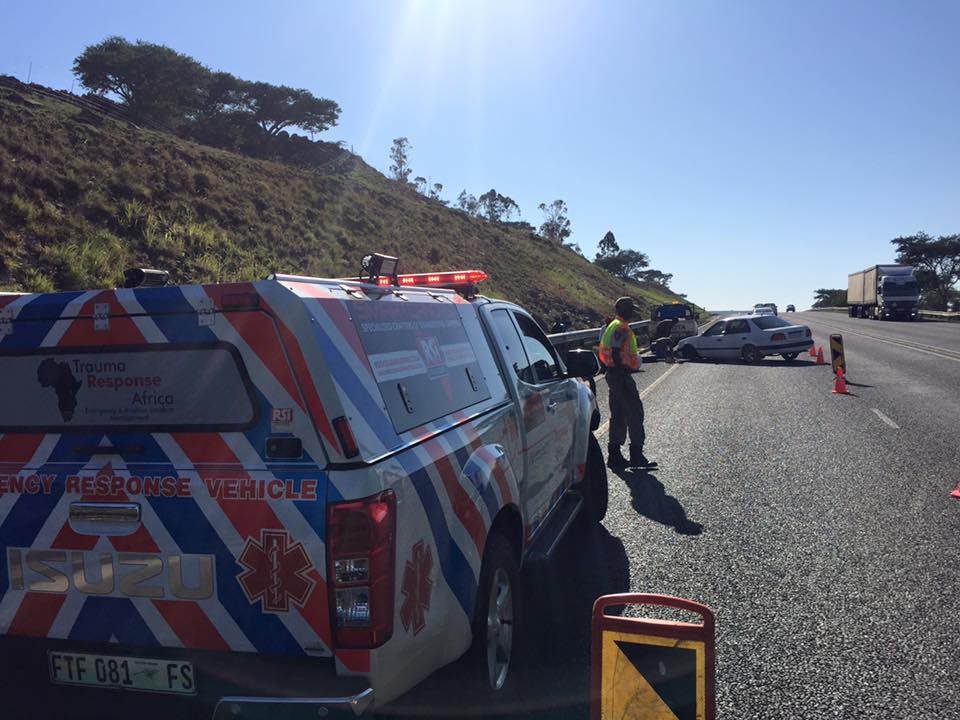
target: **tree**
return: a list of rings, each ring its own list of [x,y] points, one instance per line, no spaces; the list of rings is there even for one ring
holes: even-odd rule
[[[612,231],[608,231],[601,240],[598,245],[597,259],[608,256],[614,255],[620,252],[620,248]]]
[[[822,289],[815,290],[815,301],[812,306],[818,308],[825,307],[845,307],[847,304],[847,291],[843,289]]]
[[[428,192],[428,197],[433,200],[437,201],[447,206],[448,201],[442,199],[441,194],[443,190],[443,185],[440,183],[433,183],[431,187]]]
[[[926,291],[926,304],[934,309],[946,309],[948,304],[956,293],[955,286],[960,280],[960,234],[941,236],[935,238],[921,231],[914,235],[895,238],[890,242],[897,247],[896,262],[916,268],[918,282],[922,290]]]
[[[285,129],[293,127],[300,128],[309,132],[322,132],[335,125],[339,117],[340,109],[336,102],[325,98],[317,98],[305,89],[296,89],[286,86],[276,86],[262,82],[244,82],[242,88],[243,102],[255,121],[268,136],[276,137]]]
[[[658,270],[652,269],[650,270],[646,270],[638,273],[638,279],[645,282],[648,282],[660,285],[665,288],[668,288],[673,276],[671,273],[664,273]]]
[[[422,176],[417,176],[413,182],[416,187],[417,191],[425,195],[427,194],[427,190],[428,182],[426,178]]]
[[[202,101],[200,89],[210,76],[210,71],[194,59],[161,45],[139,41],[133,43],[114,35],[98,44],[89,46],[74,61],[73,71],[84,87],[99,95],[112,94],[120,98],[133,119],[168,126],[180,124],[189,116],[198,111]]]
[[[390,152],[390,157],[393,162],[390,169],[394,179],[405,183],[409,183],[409,177],[412,171],[409,166],[408,157],[409,150],[412,148],[407,137],[401,137],[393,140]]]
[[[456,206],[470,216],[477,216],[479,212],[479,203],[476,197],[469,193],[468,194],[464,188],[458,196]]]
[[[493,188],[479,197],[478,201],[479,209],[485,213],[487,219],[492,222],[499,222],[510,219],[514,213],[520,215],[520,208],[512,199],[499,193]]]
[[[541,203],[538,207],[546,218],[539,229],[540,234],[549,240],[563,246],[567,238],[571,235],[570,222],[567,216],[567,207],[562,199],[557,199],[548,205]]]

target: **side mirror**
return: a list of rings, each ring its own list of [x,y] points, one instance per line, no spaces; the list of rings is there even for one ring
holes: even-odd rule
[[[565,362],[568,377],[585,378],[595,377],[600,371],[600,366],[596,356],[592,350],[586,349],[573,349],[566,352]]]

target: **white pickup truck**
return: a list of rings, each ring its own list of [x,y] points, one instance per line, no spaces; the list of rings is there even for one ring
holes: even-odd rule
[[[364,282],[277,275],[261,282],[0,296],[0,666],[5,704],[24,694],[32,718],[53,715],[51,708],[69,707],[69,717],[136,717],[146,705],[171,717],[312,717],[338,711],[360,714],[394,699],[441,667],[462,658],[469,683],[493,700],[507,684],[516,635],[524,627],[518,572],[531,559],[548,555],[577,516],[597,523],[606,512],[607,490],[603,458],[591,431],[598,425],[597,404],[581,378],[597,373],[596,358],[587,350],[562,358],[523,308],[469,293],[482,271],[368,277]],[[131,286],[153,276],[139,272]]]

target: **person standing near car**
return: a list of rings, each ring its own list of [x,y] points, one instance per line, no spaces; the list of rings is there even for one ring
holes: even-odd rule
[[[607,465],[612,468],[629,467],[653,469],[658,463],[649,461],[643,453],[645,439],[644,420],[644,408],[631,373],[640,371],[640,360],[637,339],[629,324],[637,309],[631,297],[621,297],[616,301],[615,308],[616,316],[607,326],[601,338],[600,347],[600,359],[605,367],[605,377],[609,391],[610,424]],[[623,457],[621,447],[630,434],[629,460]]]

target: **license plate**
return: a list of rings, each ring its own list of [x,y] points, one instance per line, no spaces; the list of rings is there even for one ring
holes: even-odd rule
[[[53,683],[92,686],[117,689],[184,694],[196,694],[196,684],[192,662],[120,656],[49,652],[50,679]]]

